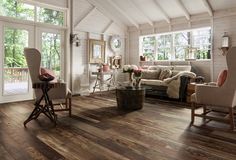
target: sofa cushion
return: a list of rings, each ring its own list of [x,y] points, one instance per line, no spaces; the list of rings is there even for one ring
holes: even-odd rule
[[[146,79],[141,79],[141,84],[148,85],[164,86],[168,86],[167,85],[164,81],[160,80]]]
[[[154,80],[158,79],[160,73],[160,69],[156,70],[142,70],[142,79],[154,79]]]
[[[177,66],[173,66],[173,70],[180,71],[191,71],[191,66],[189,65],[175,65]]]
[[[172,73],[173,72],[169,69],[164,69],[166,70],[162,70],[159,77],[159,80],[163,80],[167,78],[171,77]]]

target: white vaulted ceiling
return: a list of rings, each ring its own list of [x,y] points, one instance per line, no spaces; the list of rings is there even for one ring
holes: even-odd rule
[[[151,27],[155,23],[161,21],[169,23],[176,18],[185,18],[186,21],[191,19],[191,16],[202,14],[209,17],[213,15],[215,11],[227,9],[236,9],[236,0],[73,0],[74,4],[74,8],[73,13],[75,16],[74,23],[74,28],[77,30],[92,30],[95,32],[104,33],[110,30],[110,26],[117,25],[122,28],[129,26],[133,26],[137,28],[142,24],[149,24]]]
[[[179,17],[186,17],[186,14],[193,15],[204,13],[209,13],[209,9],[205,4],[209,4],[210,9],[213,11],[225,9],[232,8],[236,7],[236,0],[96,0],[96,3],[98,3],[108,12],[113,15],[123,23],[128,26],[133,26],[141,24],[155,22],[159,21],[164,20],[168,22],[168,19],[172,20],[171,19]]]

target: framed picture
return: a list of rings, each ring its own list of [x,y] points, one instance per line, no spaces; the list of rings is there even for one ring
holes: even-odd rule
[[[119,56],[115,56],[109,57],[110,64],[110,68],[113,69],[120,69],[121,67],[121,62],[122,58],[120,54]]]
[[[105,61],[105,48],[106,42],[102,40],[89,39],[89,63],[104,63]]]

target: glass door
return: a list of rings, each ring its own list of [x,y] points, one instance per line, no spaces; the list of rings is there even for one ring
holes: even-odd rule
[[[41,62],[41,66],[45,68],[53,70],[57,78],[61,78],[64,79],[64,32],[59,30],[46,29],[42,28],[38,28],[37,31],[37,40],[40,41],[36,44],[38,45],[37,48],[39,48],[41,52],[42,57]]]
[[[21,25],[8,23],[3,22],[0,26],[2,32],[0,36],[2,37],[0,43],[2,44],[0,48],[2,52],[0,53],[1,63],[2,68],[0,72],[1,78],[0,82],[1,86],[0,103],[32,99],[32,92],[29,75],[27,66],[23,51],[25,47],[33,47],[34,40],[33,27],[25,25]]]

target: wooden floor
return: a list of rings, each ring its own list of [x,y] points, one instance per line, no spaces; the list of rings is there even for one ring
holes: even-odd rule
[[[211,122],[204,127],[201,121],[197,121],[196,126],[189,127],[190,117],[190,110],[183,105],[170,104],[152,99],[146,99],[145,107],[141,110],[132,112],[117,111],[115,99],[109,93],[109,95],[84,97],[73,97],[73,115],[70,119],[65,112],[58,115],[58,124],[56,127],[42,114],[38,120],[28,123],[26,128],[23,127],[23,122],[32,110],[32,102],[25,102],[0,105],[0,160],[28,160],[33,159],[42,160],[46,159],[51,160],[67,159],[72,160],[76,159],[83,160],[175,160],[219,160],[223,159],[228,160],[236,160],[236,132],[224,131],[228,126],[218,124]],[[212,128],[213,125],[219,129]]]

